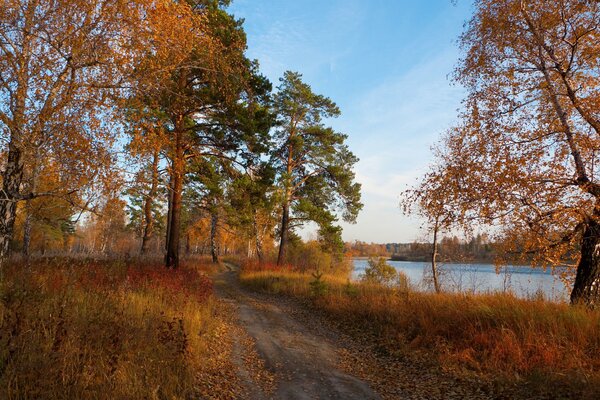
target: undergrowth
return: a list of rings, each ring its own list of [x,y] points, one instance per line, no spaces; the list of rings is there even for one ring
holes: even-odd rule
[[[597,386],[600,381],[600,313],[583,308],[537,300],[522,300],[506,294],[490,294],[484,295],[444,293],[440,294],[426,293],[363,282],[353,282],[337,277],[319,276],[319,286],[326,285],[327,289],[314,292],[315,279],[311,274],[296,272],[290,268],[283,270],[242,269],[241,280],[244,285],[257,290],[283,294],[310,301],[311,305],[350,330],[367,332],[377,339],[388,353],[402,355],[415,350],[425,352],[438,360],[441,366],[460,371],[480,373],[511,381],[522,378],[544,384],[549,380],[565,383],[598,394]]]
[[[137,265],[132,262],[55,259],[22,264],[12,264],[6,267],[0,286],[0,399],[38,398],[53,399],[169,399],[194,397],[197,393],[196,371],[201,366],[205,352],[205,338],[214,328],[212,285],[210,279],[196,268],[186,267],[168,271],[158,263]]]

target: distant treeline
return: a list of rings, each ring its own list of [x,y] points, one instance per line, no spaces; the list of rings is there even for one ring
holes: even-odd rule
[[[442,238],[438,246],[439,253],[438,260],[444,262],[492,262],[496,256],[494,243],[490,242],[488,236],[484,234],[479,234],[467,240],[461,239],[455,236]],[[352,257],[371,257],[378,256],[391,258],[392,260],[405,261],[429,261],[431,258],[432,244],[419,242],[407,243],[386,243],[384,244],[355,241],[346,244],[346,253]]]

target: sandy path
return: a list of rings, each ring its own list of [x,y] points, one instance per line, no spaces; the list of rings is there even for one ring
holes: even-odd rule
[[[333,342],[324,337],[317,335],[302,324],[288,316],[280,306],[263,298],[247,293],[240,288],[235,270],[231,269],[216,278],[217,293],[219,297],[237,308],[239,325],[250,337],[255,344],[255,348],[260,359],[260,363],[274,377],[272,390],[261,388],[251,377],[261,374],[251,370],[254,366],[242,360],[242,345],[238,344],[238,350],[234,351],[235,363],[240,370],[239,376],[245,384],[248,395],[253,399],[344,399],[348,400],[359,399],[377,399],[381,398],[366,383],[340,370],[338,366],[338,358],[339,350]]]

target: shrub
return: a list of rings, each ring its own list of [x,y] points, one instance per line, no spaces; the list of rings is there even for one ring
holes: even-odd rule
[[[348,280],[346,285],[344,287],[344,294],[352,298],[356,298],[359,294],[359,290],[358,286],[354,284],[349,280]]]
[[[289,263],[293,265],[295,270],[306,272],[322,271],[327,274],[348,277],[352,269],[352,263],[350,259],[346,258],[341,254],[333,254],[323,248],[322,244],[317,241],[310,241],[306,243],[302,242],[293,242],[290,246],[287,258]]]
[[[328,291],[328,286],[322,279],[324,273],[316,272],[312,274],[314,279],[309,283],[310,287],[311,295],[314,297],[320,297],[326,295]]]
[[[397,287],[403,290],[408,290],[408,277],[400,271],[398,271],[392,266],[387,263],[385,258],[380,257],[378,258],[370,258],[368,261],[368,265],[362,278],[364,282],[372,284],[378,284],[390,287]]]

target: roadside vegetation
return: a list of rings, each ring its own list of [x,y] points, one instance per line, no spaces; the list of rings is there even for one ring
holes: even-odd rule
[[[94,261],[57,258],[26,263],[13,263],[4,270],[4,278],[0,283],[0,399],[40,398],[51,399],[132,399],[136,398],[155,399],[189,398],[201,396],[208,387],[198,383],[203,374],[209,374],[217,361],[212,342],[223,328],[220,319],[216,315],[216,304],[212,299],[212,283],[206,274],[208,264],[184,265],[176,271],[169,271],[156,262]]]
[[[423,354],[436,360],[442,368],[453,370],[458,373],[477,374],[510,384],[521,381],[552,387],[554,383],[562,390],[589,396],[598,393],[597,385],[600,381],[600,313],[581,307],[554,303],[539,299],[519,299],[509,294],[426,293],[412,290],[403,279],[390,278],[377,260],[372,260],[367,278],[357,282],[351,281],[346,276],[323,274],[289,268],[284,269],[247,267],[243,268],[240,277],[242,283],[250,289],[297,298],[353,335],[367,335],[385,353],[400,357]],[[380,282],[372,276],[380,276]]]
[[[209,273],[227,256],[248,258],[240,279],[250,288],[299,298],[355,333],[370,335],[386,353],[401,356],[422,352],[443,367],[487,375],[506,381],[553,382],[572,393],[597,394],[600,381],[600,166],[597,161],[600,144],[600,40],[600,1],[474,0],[473,13],[459,40],[462,51],[453,79],[467,91],[456,123],[441,138],[428,171],[402,194],[400,207],[407,213],[420,215],[432,237],[430,244],[343,244],[341,222],[355,223],[363,205],[354,167],[359,160],[348,145],[348,135],[329,124],[342,113],[333,100],[314,91],[300,72],[286,71],[274,85],[261,71],[259,60],[250,59],[243,20],[230,13],[230,0],[11,0],[0,3],[0,302],[0,399],[47,398],[167,399],[245,396],[224,391],[219,385],[234,385],[235,375],[226,346],[227,305],[213,300]],[[436,261],[488,261],[493,260],[564,270],[575,277],[570,298],[572,307],[539,299],[522,300],[506,294],[477,295],[441,293]],[[381,260],[372,260],[362,282],[350,282],[351,257],[375,254],[430,261],[436,294],[415,292],[406,278]],[[301,228],[316,227],[315,239],[303,242]],[[189,260],[209,254],[211,263]],[[457,232],[470,241],[446,237]]]

